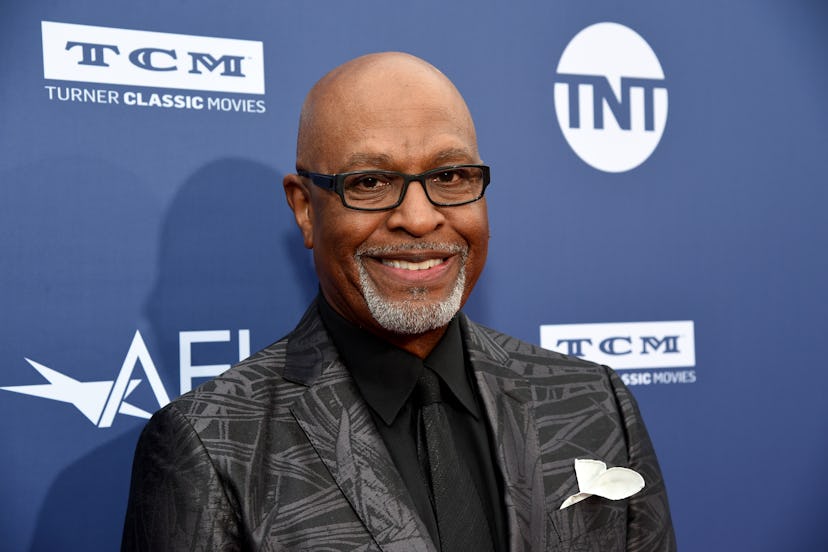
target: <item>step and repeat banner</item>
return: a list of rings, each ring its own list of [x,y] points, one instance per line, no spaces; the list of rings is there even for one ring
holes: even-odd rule
[[[828,252],[828,69],[827,7],[821,1],[583,2],[572,0],[424,0],[420,2],[239,0],[227,2],[2,2],[0,30],[0,550],[113,550],[118,549],[134,445],[147,418],[159,407],[288,332],[318,290],[313,268],[283,196],[281,178],[293,169],[298,112],[308,88],[328,70],[358,54],[397,49],[425,58],[446,73],[464,94],[476,121],[482,157],[492,168],[490,253],[486,271],[466,310],[475,320],[542,346],[614,366],[638,398],[665,473],[680,549],[691,551],[809,551],[826,549],[828,422]]]

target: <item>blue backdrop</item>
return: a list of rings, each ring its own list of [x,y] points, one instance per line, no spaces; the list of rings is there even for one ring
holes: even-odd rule
[[[298,111],[308,87],[327,70],[356,55],[379,50],[404,50],[431,61],[454,80],[475,115],[482,157],[493,169],[488,195],[492,232],[488,266],[466,310],[478,321],[538,344],[542,325],[688,321],[695,332],[672,341],[696,360],[671,365],[668,334],[655,335],[659,368],[624,368],[650,429],[667,483],[681,550],[814,551],[828,548],[825,532],[828,440],[826,280],[828,113],[828,35],[823,33],[828,9],[820,1],[628,2],[425,0],[416,3],[240,0],[236,2],[62,2],[41,0],[0,7],[0,416],[0,532],[3,550],[115,550],[120,540],[133,449],[146,415],[188,387],[288,332],[316,291],[314,270],[282,195],[281,177],[293,168]],[[645,137],[646,86],[623,98],[618,78],[647,78],[656,83],[655,105],[664,109],[663,134],[649,157],[629,171],[606,172],[581,159],[568,141],[572,114],[556,93],[572,66],[598,84],[579,86],[581,126],[600,141],[630,108],[631,128],[614,133],[618,141]],[[599,22],[613,22],[637,33],[659,61],[664,77],[647,74],[643,49],[612,59],[620,47],[605,33],[589,55],[558,69],[565,49],[579,32]],[[614,327],[618,357],[640,343],[623,325]],[[599,129],[590,98],[601,98],[600,82],[617,88],[599,104],[607,128]],[[264,78],[264,91],[233,92],[224,83],[251,83],[257,75]],[[217,41],[215,37],[261,43],[261,56],[237,43]],[[595,351],[601,338],[582,329]]]

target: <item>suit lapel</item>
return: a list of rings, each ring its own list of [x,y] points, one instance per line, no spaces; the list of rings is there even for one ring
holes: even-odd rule
[[[427,530],[417,514],[409,494],[375,426],[369,411],[347,370],[340,360],[317,315],[306,316],[289,339],[285,376],[303,380],[310,388],[291,406],[291,411],[312,445],[328,469],[335,482],[380,548],[385,552],[422,551],[434,552]]]
[[[504,481],[505,501],[509,534],[509,549],[514,552],[525,550],[544,550],[546,537],[545,498],[537,427],[535,419],[530,384],[506,367],[510,355],[472,323],[463,318],[463,326],[465,343],[494,439],[497,461]]]

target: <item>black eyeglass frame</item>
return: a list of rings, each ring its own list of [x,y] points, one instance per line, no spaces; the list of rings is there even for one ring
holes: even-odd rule
[[[417,181],[421,183],[426,196],[433,205],[440,207],[452,207],[464,205],[478,201],[484,196],[486,188],[490,183],[490,167],[482,164],[462,164],[444,166],[429,170],[419,174],[408,174],[395,171],[379,170],[363,170],[332,174],[316,173],[297,169],[297,175],[308,178],[317,186],[326,190],[332,191],[339,196],[343,206],[350,209],[364,211],[384,211],[396,208],[403,202],[410,182]],[[403,184],[399,198],[393,205],[377,208],[368,208],[349,205],[346,201],[344,193],[344,179],[350,176],[363,174],[368,175],[372,174],[397,176],[403,178]],[[460,169],[463,168],[476,168],[481,170],[483,183],[480,193],[477,197],[460,203],[442,203],[434,200],[429,194],[426,182],[428,176],[449,170]]]

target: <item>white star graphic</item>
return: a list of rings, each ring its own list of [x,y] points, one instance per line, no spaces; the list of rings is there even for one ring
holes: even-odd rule
[[[73,404],[80,412],[94,424],[98,425],[101,420],[101,416],[109,398],[115,381],[103,381],[81,382],[27,358],[27,362],[51,383],[45,384],[0,387],[4,390]],[[148,419],[152,417],[150,413],[122,400],[118,409],[118,413]],[[130,379],[124,397],[128,397],[141,381],[140,379]]]

